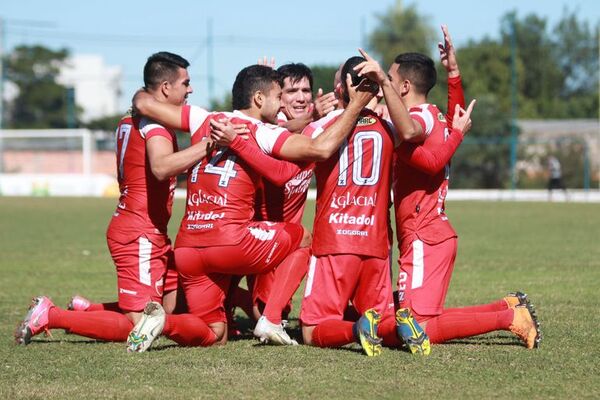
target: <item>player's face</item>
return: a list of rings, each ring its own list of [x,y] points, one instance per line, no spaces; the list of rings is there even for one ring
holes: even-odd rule
[[[185,104],[188,96],[193,90],[190,84],[190,78],[187,69],[183,68],[179,68],[177,72],[177,79],[170,83],[169,93],[168,100],[170,104],[179,105]]]
[[[277,124],[277,115],[281,107],[282,101],[282,90],[278,83],[273,82],[270,90],[263,95],[265,96],[263,105],[261,109],[261,116],[263,121],[268,123]]]
[[[304,116],[309,111],[309,107],[312,101],[312,94],[309,80],[306,76],[294,83],[289,77],[284,79],[284,85],[282,89],[282,108],[285,108],[292,119],[298,118]]]

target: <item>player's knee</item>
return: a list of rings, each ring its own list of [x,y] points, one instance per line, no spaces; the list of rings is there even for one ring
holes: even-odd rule
[[[310,247],[312,243],[312,235],[310,231],[308,231],[303,225],[303,234],[301,242],[299,247],[303,248],[308,247]]]
[[[303,341],[305,345],[314,345],[313,343],[312,336],[315,326],[303,326],[302,329]]]
[[[221,345],[226,343],[227,341],[227,324],[224,322],[218,322],[210,324],[209,325],[210,329],[212,330],[216,337],[216,340],[215,345]]]

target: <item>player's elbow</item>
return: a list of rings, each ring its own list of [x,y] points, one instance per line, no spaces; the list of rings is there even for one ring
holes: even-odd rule
[[[145,96],[136,96],[133,100],[133,107],[136,112],[142,115],[148,115],[151,110],[153,99],[149,97]]]
[[[151,169],[152,173],[157,180],[162,182],[172,177],[173,176],[172,172],[163,166],[158,165],[160,166],[152,166]]]
[[[422,131],[413,128],[413,129],[408,130],[399,132],[399,135],[402,140],[405,141],[413,143],[419,143],[424,141],[426,137],[426,135]]]

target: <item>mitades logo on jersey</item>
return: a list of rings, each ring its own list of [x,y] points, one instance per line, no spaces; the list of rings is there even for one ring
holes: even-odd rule
[[[214,204],[221,206],[227,206],[227,194],[224,194],[223,196],[204,193],[201,189],[196,192],[192,193],[188,196],[187,204],[190,206],[196,206],[207,203]]]
[[[188,211],[187,214],[187,220],[190,221],[207,221],[211,220],[222,219],[223,218],[225,213],[223,212],[219,213],[215,213],[211,211],[207,213],[204,213],[200,211]]]
[[[358,225],[363,226],[373,226],[375,221],[375,216],[368,216],[364,214],[358,216],[350,215],[346,213],[332,213],[329,217],[329,223],[332,224]]]
[[[342,196],[337,196],[334,194],[331,201],[330,207],[334,209],[344,208],[350,206],[358,206],[362,207],[367,206],[374,207],[377,201],[377,192],[373,196],[353,195],[349,194],[351,193],[347,193]]]

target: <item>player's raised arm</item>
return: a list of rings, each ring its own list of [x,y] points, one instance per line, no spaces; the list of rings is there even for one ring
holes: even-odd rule
[[[399,136],[398,139],[403,141],[421,142],[425,137],[422,126],[411,117],[402,99],[393,86],[389,77],[381,68],[378,63],[363,50],[358,49],[366,61],[356,66],[355,69],[360,76],[365,76],[379,84],[382,89],[390,118]]]
[[[350,100],[348,105],[338,118],[318,136],[313,139],[303,135],[292,135],[288,137],[282,145],[279,151],[279,156],[284,159],[294,161],[324,161],[331,157],[339,148],[345,137],[351,133],[356,123],[357,118],[362,110],[374,96],[373,88],[363,84],[353,87],[350,75],[348,74],[346,80]]]
[[[453,123],[453,116],[456,104],[463,108],[465,107],[465,101],[461,78],[455,51],[448,29],[446,25],[441,26],[444,38],[444,42],[438,42],[438,48],[440,55],[440,60],[447,72],[448,76],[448,98],[446,118],[448,127],[452,127]]]

